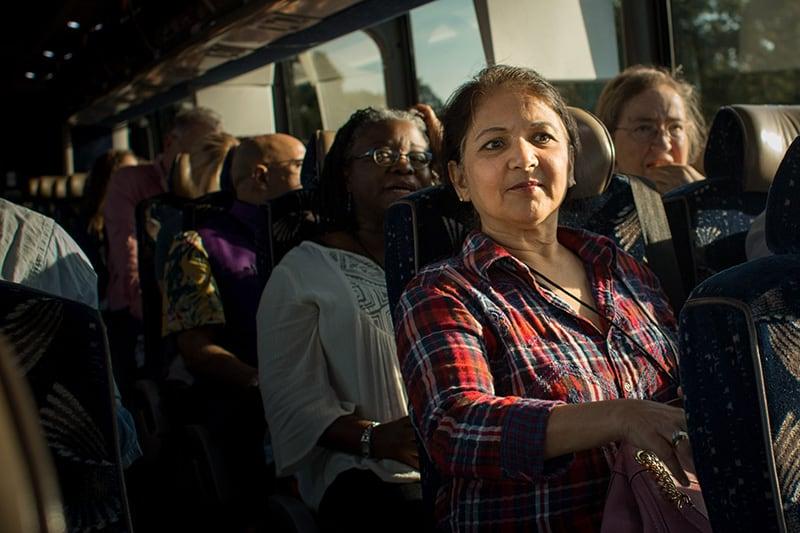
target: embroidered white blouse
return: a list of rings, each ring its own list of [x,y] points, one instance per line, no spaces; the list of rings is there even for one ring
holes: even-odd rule
[[[369,469],[385,481],[410,482],[419,481],[419,472],[395,460],[375,460],[323,448],[315,445],[325,429],[339,417],[353,413],[365,419],[387,423],[407,415],[407,398],[399,368],[383,270],[372,261],[359,255],[306,241],[289,252],[273,271],[262,295],[257,315],[260,386],[274,454],[277,475],[296,475],[302,499],[312,508],[317,508],[326,489],[339,473],[352,468]]]

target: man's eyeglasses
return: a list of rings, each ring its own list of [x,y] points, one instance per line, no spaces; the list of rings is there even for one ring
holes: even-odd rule
[[[620,130],[627,131],[636,142],[643,144],[650,144],[662,133],[662,126],[658,126],[654,124],[645,123],[632,128],[617,127],[616,129]],[[686,126],[682,123],[673,123],[665,127],[667,133],[673,142],[683,142],[686,138]]]
[[[406,153],[402,153],[396,150],[386,147],[382,147],[369,150],[363,154],[353,157],[353,159],[361,159],[372,158],[375,164],[382,167],[391,167],[399,160],[401,156],[405,156],[408,160],[410,165],[415,169],[421,169],[427,167],[430,163],[432,159],[432,154],[427,151],[410,151]]]

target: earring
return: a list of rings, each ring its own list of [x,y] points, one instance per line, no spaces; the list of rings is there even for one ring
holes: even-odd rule
[[[352,192],[348,191],[347,194],[345,206],[346,213],[349,215],[352,214],[352,207],[353,199]]]

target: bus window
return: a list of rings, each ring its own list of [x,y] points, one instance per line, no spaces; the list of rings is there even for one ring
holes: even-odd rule
[[[298,55],[296,61],[300,68],[295,68],[295,93],[305,84],[314,88],[322,129],[337,130],[355,110],[368,106],[385,107],[386,103],[383,62],[377,44],[364,31],[358,31],[311,49]],[[297,78],[298,69],[306,76],[301,79]]]
[[[486,65],[473,0],[439,0],[410,11],[411,28],[419,97],[420,101],[428,104],[438,111],[451,93],[462,83]]]
[[[796,47],[800,41],[800,3],[796,0],[742,0],[734,2],[722,2],[715,0],[671,0],[676,65],[683,66],[685,77],[701,90],[704,113],[709,119],[721,105],[738,103],[745,104],[792,104],[800,101],[800,56]]]
[[[281,63],[281,71],[284,75],[283,83],[284,93],[284,101],[287,117],[288,132],[301,139],[309,139],[316,130],[322,129],[322,120],[314,86],[311,81],[298,57],[297,56]]]

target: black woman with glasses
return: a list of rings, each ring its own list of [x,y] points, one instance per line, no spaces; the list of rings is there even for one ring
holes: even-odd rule
[[[626,69],[605,86],[598,100],[596,113],[612,134],[615,143],[617,172],[641,176],[650,179],[662,194],[684,184],[706,179],[692,164],[699,161],[705,139],[705,122],[700,109],[698,93],[691,84],[663,69],[638,65]]]
[[[407,398],[398,364],[384,275],[384,218],[387,207],[400,198],[432,183],[430,144],[423,119],[411,112],[368,108],[355,112],[338,132],[326,157],[319,184],[320,212],[324,230],[314,241],[306,241],[288,253],[273,271],[262,296],[257,318],[260,383],[278,476],[295,476],[302,500],[316,512],[322,531],[411,530],[422,522],[417,450],[407,411]]]

